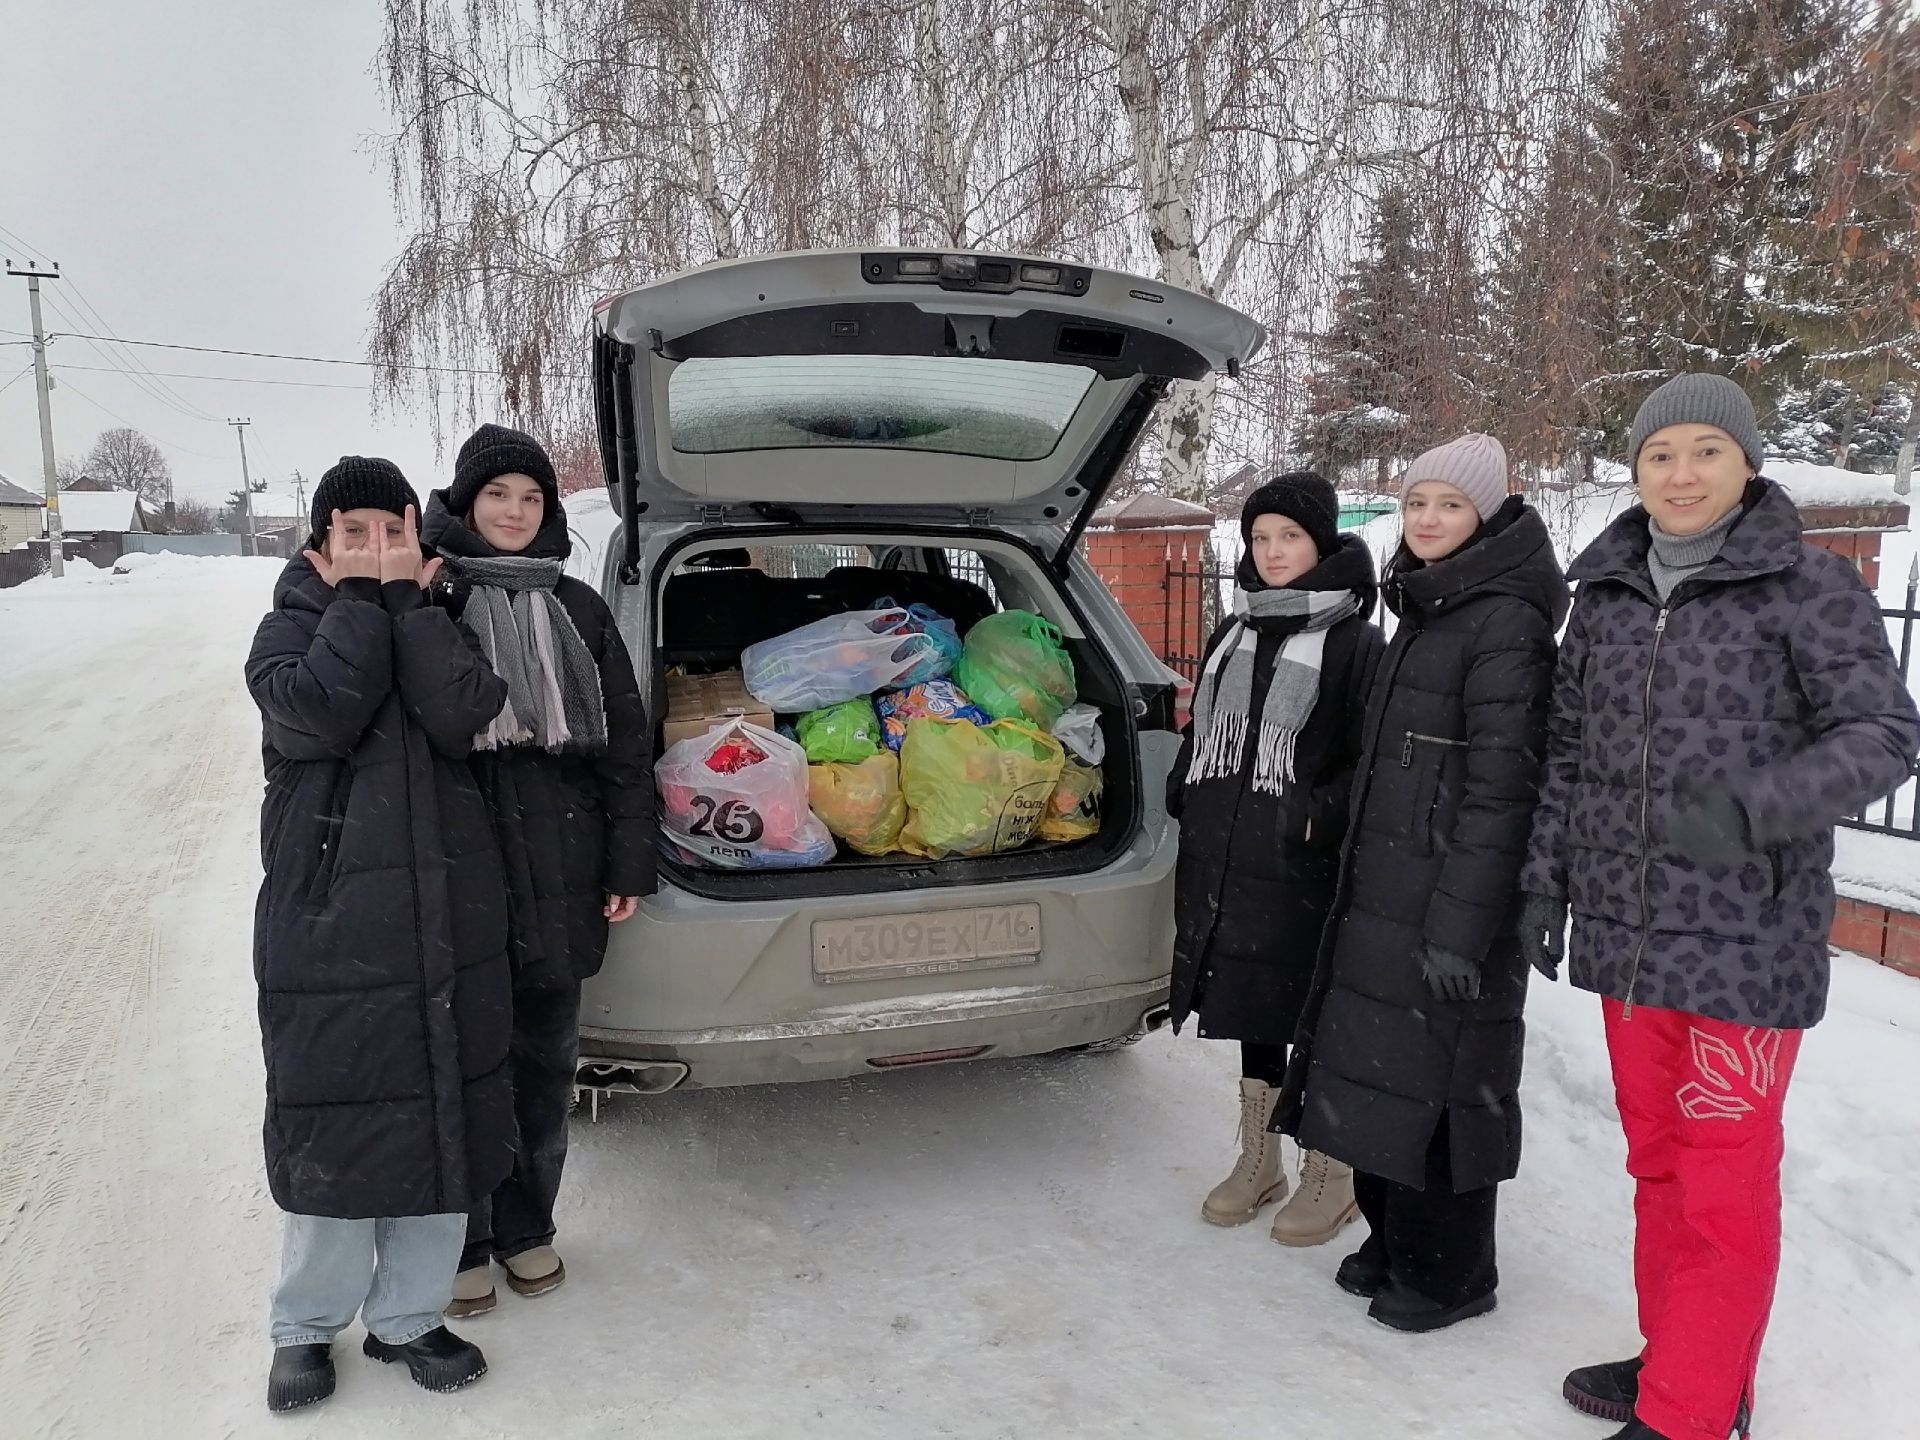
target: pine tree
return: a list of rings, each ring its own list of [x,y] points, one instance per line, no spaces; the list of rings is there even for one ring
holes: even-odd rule
[[[1619,181],[1615,196],[1624,226],[1608,298],[1613,318],[1605,403],[1610,429],[1620,431],[1644,392],[1673,373],[1707,369],[1733,377],[1749,390],[1764,414],[1799,377],[1796,341],[1766,301],[1767,290],[1787,284],[1799,269],[1793,217],[1807,213],[1814,182],[1813,160],[1797,107],[1805,86],[1831,74],[1844,50],[1845,33],[1836,20],[1836,0],[1653,0],[1623,6],[1601,75],[1595,125]]]

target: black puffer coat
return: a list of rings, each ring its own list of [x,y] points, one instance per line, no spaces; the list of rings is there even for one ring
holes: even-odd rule
[[[1450,1170],[1456,1191],[1475,1190],[1513,1176],[1520,1154],[1519,1086],[1527,973],[1516,942],[1517,879],[1525,854],[1544,752],[1556,632],[1570,596],[1539,516],[1515,496],[1485,525],[1468,547],[1430,566],[1406,568],[1385,589],[1400,624],[1381,663],[1368,708],[1336,915],[1276,1122],[1306,1146],[1408,1187],[1425,1188],[1429,1142],[1444,1111],[1449,1122]],[[1422,975],[1422,952],[1430,943],[1480,964],[1481,998],[1458,1003],[1435,1000]]]
[[[609,927],[603,911],[608,895],[644,896],[656,889],[649,729],[629,653],[606,602],[590,586],[564,575],[554,591],[597,665],[606,712],[608,747],[595,754],[557,754],[532,746],[475,752],[472,766],[496,825],[507,879],[510,951],[516,988],[565,988],[598,973],[604,960]],[[446,510],[445,491],[432,494],[422,529],[423,543],[447,556],[500,554]],[[523,557],[565,560],[571,549],[565,513],[552,508]],[[468,589],[447,567],[435,595],[456,618],[464,611]]]
[[[264,877],[257,903],[254,955],[267,1082],[265,1152],[271,1193],[282,1210],[341,1219],[463,1212],[497,1186],[512,1167],[515,1128],[507,1063],[511,1017],[502,875],[491,826],[465,760],[473,733],[498,711],[506,691],[468,636],[413,583],[347,579],[335,591],[300,557],[285,567],[246,664],[247,685],[263,716],[266,786],[261,829]]]
[[[1828,991],[1834,823],[1901,784],[1920,745],[1920,720],[1894,660],[1876,601],[1847,561],[1803,542],[1797,508],[1777,484],[1756,480],[1718,557],[1659,602],[1646,565],[1650,539],[1645,509],[1626,512],[1577,560],[1571,574],[1582,584],[1557,674],[1549,765],[1523,886],[1572,903],[1572,983],[1606,996],[1747,1025],[1804,1029],[1822,1018]],[[1669,841],[1677,797],[1714,787],[1730,791],[1752,823],[1749,848],[1725,862],[1702,862]]]
[[[1169,780],[1168,811],[1182,821],[1176,880],[1176,935],[1172,983],[1172,1021],[1176,1030],[1196,1011],[1201,1036],[1284,1046],[1295,1036],[1334,892],[1366,699],[1385,642],[1370,617],[1378,595],[1371,556],[1363,542],[1349,534],[1335,553],[1295,583],[1295,589],[1356,591],[1362,611],[1328,629],[1318,700],[1295,745],[1295,782],[1278,797],[1255,791],[1251,752],[1239,775],[1184,783],[1194,741],[1190,727]],[[1258,637],[1252,694],[1265,696],[1284,637],[1276,633]],[[1235,625],[1229,620],[1210,638],[1200,670]]]

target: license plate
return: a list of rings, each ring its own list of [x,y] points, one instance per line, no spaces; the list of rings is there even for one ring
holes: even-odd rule
[[[812,927],[814,976],[824,982],[945,973],[1037,963],[1042,948],[1040,908],[1036,902],[1007,905],[906,913],[897,915],[814,922]]]

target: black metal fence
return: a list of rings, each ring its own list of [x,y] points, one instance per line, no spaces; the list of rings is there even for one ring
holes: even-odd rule
[[[1841,823],[1853,828],[1920,840],[1920,785],[1911,778],[1892,795],[1867,807],[1860,815],[1846,819]],[[1911,692],[1915,690],[1914,659],[1916,626],[1920,624],[1920,610],[1916,610],[1916,602],[1920,597],[1920,563],[1909,574],[1903,606],[1884,609],[1883,614],[1901,674]]]
[[[1163,662],[1190,681],[1197,680],[1205,643],[1230,603],[1235,561],[1209,550],[1200,564],[1169,568],[1167,616],[1157,635],[1148,624],[1141,627],[1150,644],[1155,644]],[[1895,792],[1840,823],[1852,828],[1920,840],[1920,781],[1910,779]],[[1882,610],[1901,675],[1916,695],[1915,652],[1920,640],[1920,570],[1910,574],[1903,605]]]

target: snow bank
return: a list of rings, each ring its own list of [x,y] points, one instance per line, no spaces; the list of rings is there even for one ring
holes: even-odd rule
[[[1836,854],[1832,870],[1836,891],[1844,897],[1920,914],[1920,841],[1843,827],[1836,830]]]
[[[1763,474],[1782,485],[1801,507],[1852,506],[1872,506],[1909,503],[1910,498],[1895,494],[1893,476],[1857,473],[1840,468],[1793,461],[1768,459]]]

